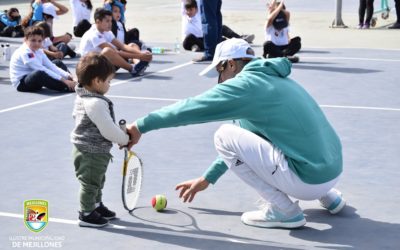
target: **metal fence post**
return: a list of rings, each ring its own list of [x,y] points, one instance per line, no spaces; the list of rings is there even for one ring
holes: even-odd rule
[[[342,19],[342,0],[336,0],[336,18],[333,20],[331,28],[345,28],[349,27],[345,25]]]

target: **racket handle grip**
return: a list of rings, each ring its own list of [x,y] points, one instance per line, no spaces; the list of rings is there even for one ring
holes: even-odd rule
[[[126,120],[122,119],[119,121],[119,125],[121,129],[125,132],[127,132],[126,127]]]

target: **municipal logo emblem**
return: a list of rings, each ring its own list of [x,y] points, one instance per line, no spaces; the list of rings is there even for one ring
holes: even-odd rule
[[[41,231],[47,226],[48,222],[48,201],[44,200],[28,200],[24,201],[24,222],[27,228],[32,231],[35,232],[39,232]]]

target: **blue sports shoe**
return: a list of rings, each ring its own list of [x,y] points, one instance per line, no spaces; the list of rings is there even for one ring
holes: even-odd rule
[[[341,192],[334,188],[330,190],[326,195],[319,199],[321,206],[327,209],[332,214],[336,214],[340,212],[344,207],[346,205],[346,201],[343,199],[342,194]]]
[[[241,220],[244,224],[252,226],[270,228],[297,228],[302,226],[306,224],[306,221],[304,217],[303,213],[298,204],[298,201],[295,201],[287,211],[283,211],[273,204],[267,203],[262,206],[264,206],[261,210],[242,213]]]
[[[143,75],[143,74],[149,65],[149,62],[145,61],[140,61],[140,62],[136,64],[131,72],[131,75],[135,77],[138,76]]]

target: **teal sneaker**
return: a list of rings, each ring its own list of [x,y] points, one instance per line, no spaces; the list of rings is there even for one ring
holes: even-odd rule
[[[297,200],[287,211],[283,211],[274,205],[267,202],[262,209],[257,211],[246,212],[241,215],[241,220],[244,224],[252,226],[270,228],[297,228],[302,226],[306,224],[306,221],[304,217],[303,213],[298,204]]]
[[[336,214],[338,213],[345,207],[346,203],[346,202],[342,196],[342,193],[336,189],[331,189],[326,195],[319,199],[321,206],[325,208],[332,214]]]

